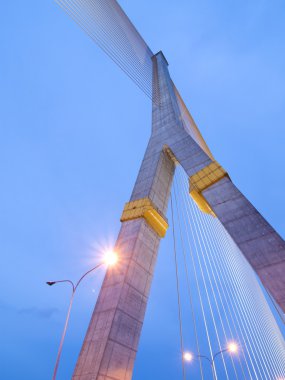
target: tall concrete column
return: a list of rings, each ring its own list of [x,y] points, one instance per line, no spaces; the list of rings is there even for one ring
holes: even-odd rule
[[[204,149],[202,144],[185,130],[185,123],[181,125],[182,115],[178,105],[179,101],[166,66],[160,64],[158,70],[164,71],[164,95],[171,98],[172,107],[177,122],[167,130],[164,142],[171,150],[175,158],[181,165],[190,178],[197,178],[203,181],[201,195],[205,200],[209,208],[219,219],[240,249],[267,289],[285,313],[285,242],[275,230],[236,187],[225,172],[214,160],[211,154]],[[161,56],[156,60],[160,62]],[[162,107],[161,113],[165,112]]]
[[[203,195],[217,216],[238,246],[261,280],[264,285],[270,292],[285,313],[285,242],[273,228],[246,198],[236,187],[228,177],[224,177],[219,181],[203,191]]]
[[[142,216],[134,219],[123,222],[120,231],[115,248],[119,256],[119,262],[115,267],[108,270],[101,289],[99,296],[84,342],[73,376],[73,380],[108,380],[129,380],[132,376],[132,372],[140,335],[157,256],[160,239],[159,235]],[[132,201],[147,198],[151,200],[155,208],[163,216],[166,211],[168,199],[174,171],[174,165],[170,158],[163,152],[157,153],[148,148],[135,187],[132,197]]]
[[[154,111],[152,134],[130,200],[122,217],[123,221],[115,247],[120,257],[118,265],[114,268],[108,269],[84,341],[73,376],[73,380],[131,380],[134,362],[137,350],[158,251],[161,234],[158,229],[153,227],[144,213],[144,207],[150,213],[155,212],[157,217],[167,222],[165,216],[175,165],[169,155],[163,148],[163,141],[158,137],[164,130],[157,118],[157,112]]]

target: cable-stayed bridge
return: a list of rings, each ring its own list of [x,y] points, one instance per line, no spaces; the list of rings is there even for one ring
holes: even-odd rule
[[[252,379],[281,379],[285,377],[285,347],[283,339],[267,301],[271,300],[282,317],[285,310],[285,242],[232,182],[229,174],[214,158],[205,142],[170,76],[167,59],[162,52],[154,54],[115,0],[58,0],[59,4],[152,101],[152,128],[151,135],[132,194],[121,215],[122,224],[115,248],[120,257],[119,266],[108,270],[75,368],[73,380],[131,380],[160,241],[165,235],[168,228],[173,237],[173,251],[176,276],[181,358],[181,371],[176,377],[191,378],[187,360],[192,354],[194,365],[199,367],[199,378]],[[224,349],[232,342],[236,342],[239,352],[236,357]],[[167,221],[166,214],[169,207],[171,219]],[[217,352],[220,356],[211,362]]]

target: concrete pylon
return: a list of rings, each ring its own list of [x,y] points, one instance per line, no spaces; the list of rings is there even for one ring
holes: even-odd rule
[[[225,171],[214,159],[200,136],[186,129],[181,112],[183,104],[171,80],[168,70],[168,64],[163,54],[160,52],[153,57],[153,92],[152,131],[146,152],[130,200],[126,205],[121,218],[122,224],[115,248],[119,252],[120,260],[118,267],[108,269],[84,341],[73,376],[73,380],[131,380],[133,368],[157,256],[160,240],[165,234],[167,227],[166,212],[176,163],[180,163],[190,178],[190,191],[192,196],[202,210],[219,218],[281,307],[285,310],[285,277],[281,275],[285,272],[285,245],[282,239],[236,188]]]
[[[164,149],[161,134],[167,134],[167,126],[159,121],[159,115],[153,110],[153,125],[151,137],[134,187],[130,201],[126,206],[122,216],[123,223],[114,249],[119,253],[120,261],[117,267],[108,269],[100,292],[74,373],[73,380],[112,380],[130,380],[131,378],[141,330],[143,322],[160,240],[166,231],[167,221],[165,217],[175,166],[169,155]]]

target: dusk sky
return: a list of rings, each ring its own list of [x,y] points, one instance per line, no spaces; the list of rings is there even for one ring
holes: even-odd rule
[[[51,378],[61,333],[66,315],[70,290],[67,286],[48,287],[44,281],[65,278],[76,280],[99,260],[102,249],[113,246],[120,226],[120,216],[124,205],[129,199],[150,133],[151,125],[151,101],[135,85],[53,1],[16,1],[3,2],[0,17],[1,40],[0,79],[0,151],[1,195],[0,199],[1,287],[0,302],[1,330],[1,380],[47,380]],[[281,235],[285,235],[284,203],[285,89],[285,5],[283,0],[253,0],[231,1],[221,0],[133,1],[121,0],[120,4],[154,52],[162,50],[168,60],[171,76],[215,157],[228,171],[233,181]],[[134,380],[158,379],[171,380],[180,378],[179,341],[175,285],[171,238],[169,233],[161,246],[135,368]],[[58,375],[59,380],[70,379],[93,310],[104,273],[103,269],[89,277],[78,290],[75,301]]]

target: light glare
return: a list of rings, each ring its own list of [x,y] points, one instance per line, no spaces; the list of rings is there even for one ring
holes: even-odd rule
[[[118,259],[118,256],[116,252],[112,250],[110,250],[106,252],[104,256],[104,263],[108,266],[113,266],[117,263]]]
[[[229,343],[227,348],[230,353],[237,353],[238,351],[238,345],[234,342],[230,342],[232,343]]]
[[[184,360],[188,362],[191,362],[193,359],[193,355],[189,352],[185,352],[183,355]]]

